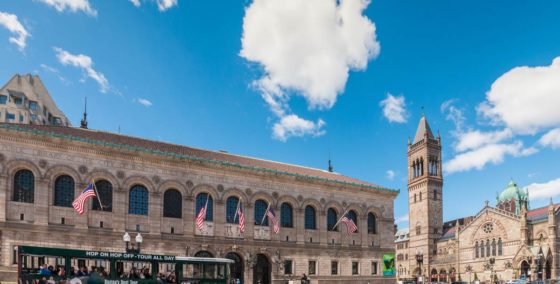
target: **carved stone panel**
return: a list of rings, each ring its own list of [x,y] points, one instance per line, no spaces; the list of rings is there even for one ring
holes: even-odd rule
[[[263,240],[270,240],[271,238],[271,234],[270,227],[260,226],[255,226],[254,229],[254,239]]]
[[[204,223],[205,223],[202,229],[203,230],[198,229],[195,223],[195,235],[204,236],[214,236],[214,226],[213,222],[209,222],[205,221]]]
[[[239,225],[237,224],[226,224],[225,231],[225,237],[232,238],[243,238],[243,234],[240,232]]]

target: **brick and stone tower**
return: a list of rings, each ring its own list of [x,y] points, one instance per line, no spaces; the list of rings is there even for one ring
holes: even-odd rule
[[[433,257],[436,251],[436,242],[442,235],[443,222],[442,207],[442,190],[443,182],[441,160],[441,139],[439,135],[435,138],[424,115],[423,115],[420,120],[416,134],[412,143],[408,142],[408,185],[409,209],[410,255],[414,256],[420,252],[423,257],[423,264],[422,275],[428,276],[430,272],[430,261]],[[416,257],[410,257],[410,270],[413,271],[413,275],[418,275]]]

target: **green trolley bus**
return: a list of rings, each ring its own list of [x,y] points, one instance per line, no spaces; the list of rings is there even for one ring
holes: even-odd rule
[[[23,284],[39,283],[43,281],[70,283],[137,284],[178,283],[182,284],[227,283],[234,283],[230,276],[230,267],[235,261],[223,258],[173,256],[148,254],[113,252],[95,251],[27,246],[18,246],[18,283]]]

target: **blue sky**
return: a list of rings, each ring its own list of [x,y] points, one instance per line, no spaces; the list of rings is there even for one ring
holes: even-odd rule
[[[85,95],[88,101],[90,127],[130,135],[326,169],[329,152],[336,171],[401,191],[395,203],[395,218],[406,216],[406,138],[414,135],[423,107],[432,129],[441,132],[445,167],[444,218],[449,219],[477,213],[486,200],[495,201],[496,192],[500,192],[511,178],[530,189],[534,207],[542,205],[560,192],[558,165],[560,138],[560,60],[552,61],[560,55],[560,3],[556,1],[414,1],[379,0],[369,3],[357,0],[257,0],[253,1],[127,0],[5,0],[0,3],[0,79],[6,81],[15,73],[38,73],[52,95],[75,126],[79,124]]]

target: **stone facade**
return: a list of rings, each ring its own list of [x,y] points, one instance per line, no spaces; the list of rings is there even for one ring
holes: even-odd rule
[[[15,278],[14,248],[20,245],[86,249],[121,252],[125,249],[122,237],[125,232],[130,232],[133,238],[137,230],[144,236],[142,250],[147,253],[171,255],[194,255],[202,251],[220,258],[234,252],[241,259],[243,283],[252,283],[258,257],[263,258],[270,266],[269,273],[273,283],[300,278],[304,272],[316,283],[394,283],[395,277],[384,277],[380,274],[383,253],[394,253],[393,239],[394,229],[393,202],[398,192],[346,177],[336,173],[215,152],[196,149],[85,129],[51,126],[0,124],[0,267],[2,280]],[[112,211],[92,210],[92,199],[83,215],[77,215],[72,207],[57,206],[55,189],[60,176],[68,176],[75,182],[74,197],[92,180],[109,182],[112,186]],[[279,234],[271,233],[271,227],[256,225],[254,210],[257,200],[266,201],[280,215],[284,202],[293,209],[293,226],[281,228]],[[331,207],[340,215],[348,209],[357,213],[358,232],[348,236],[342,228],[336,231],[327,230],[327,211]],[[212,198],[213,214],[204,231],[197,230],[194,221],[196,216],[195,207],[198,194],[209,194]],[[226,219],[227,200],[231,196],[238,198],[243,205],[245,214],[245,234],[239,234],[238,225],[228,223]],[[148,190],[148,203],[147,214],[131,214],[131,188],[139,186]],[[164,217],[164,196],[169,189],[179,190],[181,209],[179,218]],[[28,171],[34,176],[32,201],[16,195],[16,184],[25,183],[20,171]],[[305,229],[305,210],[308,205],[314,209],[316,229]],[[374,231],[368,230],[368,216],[371,212],[375,216]],[[283,265],[292,262],[292,273]],[[310,272],[309,265],[314,262],[316,270]],[[331,269],[334,264],[338,270],[335,276]],[[353,263],[357,263],[357,271],[352,269]]]
[[[439,135],[435,140],[426,119],[422,117],[414,142],[409,144],[409,202],[410,222],[408,230],[409,238],[403,238],[404,229],[395,235],[396,257],[396,268],[399,280],[416,280],[444,282],[481,280],[482,281],[518,279],[525,277],[532,280],[543,279],[559,279],[558,260],[557,233],[559,206],[552,203],[548,206],[530,210],[528,193],[520,189],[512,180],[503,192],[498,195],[496,207],[490,206],[488,200],[485,205],[475,216],[462,218],[444,223],[442,215],[442,192],[443,179],[440,168],[441,149]],[[432,164],[421,161],[435,161],[435,172]]]

